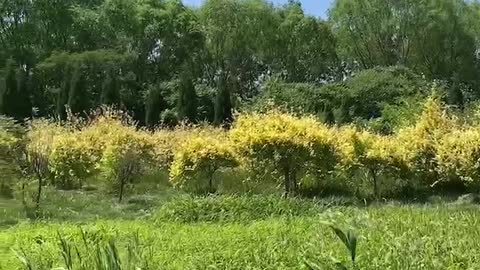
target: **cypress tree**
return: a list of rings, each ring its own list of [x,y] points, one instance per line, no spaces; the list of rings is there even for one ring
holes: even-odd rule
[[[118,104],[120,100],[119,93],[117,77],[114,69],[112,68],[106,72],[106,77],[103,83],[102,82],[101,104],[111,105],[116,104]]]
[[[15,103],[16,103],[15,115],[13,116],[19,119],[24,119],[31,116],[32,112],[32,106],[29,88],[28,85],[28,75],[24,70],[19,70],[17,74],[17,94]]]
[[[17,87],[16,74],[14,65],[10,62],[11,63],[7,63],[5,74],[4,85],[2,93],[1,113],[8,116],[13,116],[14,112],[14,99],[17,92]]]
[[[197,109],[198,99],[193,81],[193,80],[188,72],[183,72],[180,77],[179,94],[177,103],[177,107],[178,115],[180,120],[186,120],[190,122],[195,122],[197,117]]]
[[[11,62],[7,64],[6,70],[5,81],[2,93],[0,108],[1,113],[14,118],[18,120],[22,120],[30,116],[31,116],[31,103],[27,80],[29,79],[25,71],[16,69],[14,64]]]
[[[463,93],[461,87],[459,83],[456,82],[447,89],[447,94],[446,99],[447,97],[447,102],[449,105],[453,105],[455,106],[462,111],[464,110],[465,102]]]
[[[225,76],[221,76],[218,81],[217,93],[214,106],[215,109],[214,122],[217,125],[226,124],[230,123],[233,119],[232,110],[232,105],[231,101],[230,92],[227,85]]]
[[[78,113],[84,111],[88,109],[88,103],[87,96],[86,81],[81,68],[76,68],[73,73],[71,78],[68,96],[68,105],[73,113]]]
[[[335,116],[333,112],[332,106],[329,104],[327,104],[324,109],[322,113],[323,115],[323,119],[325,123],[331,125],[335,124]]]
[[[59,120],[65,120],[67,116],[66,113],[65,106],[67,105],[68,99],[68,95],[70,83],[70,73],[68,69],[65,72],[64,77],[59,90],[58,89],[56,104],[56,114]]]
[[[153,127],[160,122],[160,114],[162,111],[164,103],[162,96],[162,86],[158,85],[153,85],[148,88],[145,97],[145,122],[148,127]]]

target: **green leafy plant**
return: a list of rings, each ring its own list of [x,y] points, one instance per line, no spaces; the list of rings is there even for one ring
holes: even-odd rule
[[[357,235],[351,230],[346,231],[346,232],[339,228],[334,226],[330,226],[330,227],[338,238],[340,239],[347,249],[349,253],[352,263],[355,267],[356,262],[356,258],[357,252],[356,254],[357,246]]]
[[[39,260],[35,255],[28,252],[26,247],[22,247],[15,251],[16,256],[26,270],[41,270],[45,269],[66,270],[89,270],[93,269],[100,270],[145,270],[150,269],[148,262],[148,257],[152,255],[146,253],[146,247],[140,243],[138,232],[132,235],[126,245],[125,249],[120,250],[119,246],[113,238],[104,238],[103,236],[94,234],[92,235],[81,229],[80,231],[81,241],[75,242],[70,241],[65,235],[58,231],[56,237],[58,244],[56,251],[60,256],[62,266],[53,268],[53,261],[47,261]]]

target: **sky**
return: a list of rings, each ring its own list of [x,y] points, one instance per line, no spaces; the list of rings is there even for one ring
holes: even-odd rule
[[[313,15],[318,16],[325,18],[327,13],[328,8],[330,7],[333,1],[334,0],[301,0],[302,5],[306,13]],[[184,3],[190,5],[199,5],[204,1],[202,0],[183,0]],[[276,4],[284,4],[288,2],[288,0],[268,0]]]

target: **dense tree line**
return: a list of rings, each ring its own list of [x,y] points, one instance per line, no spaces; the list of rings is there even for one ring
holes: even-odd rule
[[[275,6],[264,0],[207,0],[200,8],[191,8],[175,0],[6,0],[0,4],[0,113],[20,119],[33,116],[46,116],[64,119],[69,111],[80,114],[95,109],[104,104],[127,110],[141,123],[152,127],[160,123],[174,124],[180,120],[213,122],[219,124],[231,121],[232,111],[266,98],[276,91],[288,98],[290,89],[306,89],[303,107],[323,117],[327,122],[347,122],[359,117],[367,119],[377,117],[385,107],[384,103],[405,95],[410,97],[423,92],[427,84],[420,81],[442,81],[446,86],[447,98],[450,103],[463,107],[465,100],[475,100],[479,95],[479,77],[480,4],[462,0],[335,0],[327,21],[305,14],[299,1],[292,0],[282,6]],[[403,65],[399,68],[378,68]],[[362,73],[355,79],[345,79]]]

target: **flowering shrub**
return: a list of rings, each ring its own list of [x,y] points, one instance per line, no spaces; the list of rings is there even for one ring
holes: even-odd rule
[[[55,184],[64,188],[70,188],[81,187],[84,181],[90,176],[94,174],[96,164],[98,157],[94,148],[90,141],[83,139],[81,132],[71,132],[55,137],[50,146],[50,153],[48,157],[49,161],[49,168]]]
[[[199,135],[191,138],[177,149],[171,166],[170,173],[171,181],[174,186],[185,188],[198,188],[206,185],[209,192],[214,192],[214,175],[219,169],[236,166],[237,160],[233,149],[225,136],[221,137],[211,137]]]
[[[308,172],[324,174],[329,172],[335,164],[335,150],[332,133],[328,128],[311,117],[299,117],[274,111],[263,114],[247,114],[239,116],[230,133],[233,142],[242,156],[246,157],[248,162],[264,170],[277,172],[281,174],[286,194],[298,191],[298,179]]]
[[[338,127],[329,127],[308,116],[301,117],[273,110],[262,113],[250,113],[240,114],[229,131],[208,126],[181,126],[175,129],[160,129],[152,132],[141,129],[125,114],[107,110],[103,113],[79,124],[64,125],[43,120],[32,121],[25,137],[26,149],[40,145],[41,156],[48,159],[48,176],[55,185],[66,187],[79,187],[86,179],[98,176],[122,196],[127,185],[133,184],[136,177],[149,168],[169,169],[171,183],[177,187],[189,189],[205,188],[213,192],[215,188],[214,174],[222,169],[240,165],[251,175],[250,179],[263,180],[263,176],[273,178],[283,184],[286,193],[297,193],[301,184],[307,184],[307,180],[319,181],[334,172],[343,177],[334,177],[335,181],[349,181],[356,178],[359,172],[367,173],[372,184],[374,193],[379,194],[377,179],[381,177],[399,179],[413,185],[420,183],[424,188],[441,183],[454,183],[471,187],[480,187],[480,126],[460,124],[458,120],[451,116],[440,101],[435,98],[429,98],[424,105],[423,111],[414,125],[401,129],[398,133],[387,136],[376,134],[350,126]],[[19,139],[0,128],[0,150],[4,155]]]
[[[169,169],[173,161],[175,153],[182,148],[184,144],[188,143],[192,139],[200,137],[218,137],[225,136],[225,130],[205,125],[200,125],[198,126],[180,126],[172,130],[170,129],[157,129],[152,135],[152,139],[155,146],[154,149],[154,159],[158,167],[165,169]]]
[[[438,166],[439,181],[450,182],[462,182],[465,186],[477,189],[480,187],[480,131],[479,127],[471,127],[469,128],[456,130],[444,136],[437,147],[436,161]]]
[[[455,119],[448,115],[444,107],[438,99],[431,97],[426,102],[422,113],[414,126],[401,129],[396,137],[396,143],[401,151],[401,155],[409,167],[412,178],[420,179],[421,184],[432,186],[439,182],[439,170],[437,162],[437,153],[439,144],[445,137],[449,133],[460,128]]]
[[[137,128],[134,122],[126,115],[120,112],[106,111],[105,113],[97,117],[87,126],[81,131],[81,135],[89,144],[94,146],[92,149],[91,155],[95,161],[95,167],[106,182],[118,195],[120,201],[123,198],[126,185],[133,184],[134,178],[143,173],[151,162],[153,157],[154,143],[149,132]]]

